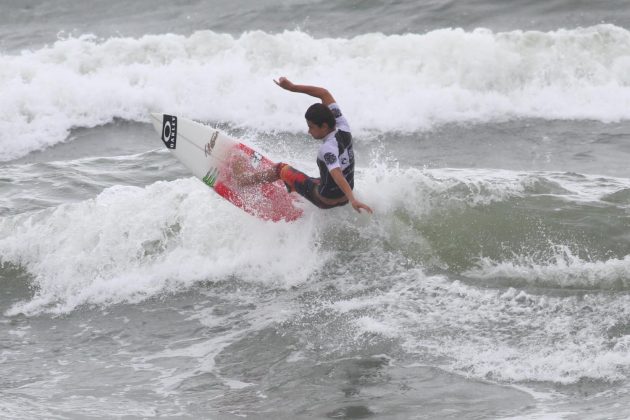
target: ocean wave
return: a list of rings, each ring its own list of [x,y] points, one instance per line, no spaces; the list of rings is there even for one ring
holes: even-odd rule
[[[623,258],[626,242],[589,232],[598,232],[622,210],[596,197],[594,185],[609,185],[598,190],[601,199],[608,197],[610,192],[627,188],[623,180],[570,174],[450,169],[428,170],[374,167],[357,169],[357,196],[375,209],[374,216],[357,216],[348,206],[323,213],[305,203],[306,216],[294,223],[263,222],[233,207],[194,178],[155,182],[145,187],[112,185],[92,198],[0,218],[0,262],[19,268],[31,275],[35,296],[13,307],[8,313],[68,312],[84,304],[108,305],[121,302],[138,302],[157,295],[187,290],[204,281],[220,281],[233,276],[245,281],[285,288],[302,284],[328,264],[348,270],[344,262],[349,251],[373,254],[376,261],[402,257],[414,266],[441,269],[490,282],[499,276],[559,287],[619,288],[626,289],[627,258]],[[609,262],[589,263],[581,252],[565,264],[546,266],[544,256],[554,255],[555,245],[565,241],[594,255],[609,255]],[[81,160],[63,164],[72,169],[71,178],[91,179],[80,172],[88,171],[97,184],[104,180]],[[148,158],[144,154],[128,158],[131,169]],[[520,261],[518,255],[536,255],[536,259]],[[612,228],[624,232],[623,218]],[[575,228],[586,229],[583,236],[574,235]],[[590,218],[586,227],[580,223]]]
[[[609,122],[627,118],[630,99],[630,31],[611,25],[602,25],[586,28],[540,32],[441,29],[424,34],[386,35],[375,32],[350,38],[315,38],[299,30],[273,34],[257,31],[235,36],[203,30],[187,36],[169,34],[127,38],[100,39],[91,35],[62,39],[42,49],[0,55],[0,88],[4,94],[0,109],[2,160],[10,160],[66,140],[72,127],[96,127],[117,118],[145,122],[150,111],[164,111],[206,121],[221,122],[262,131],[300,131],[305,129],[294,111],[304,109],[311,100],[300,95],[289,95],[275,87],[271,79],[283,74],[300,82],[326,85],[351,116],[356,133],[426,130],[441,124],[492,121],[523,117],[551,119],[593,119]]]
[[[373,172],[360,182],[369,185],[364,193],[359,188],[357,195],[365,194],[365,202],[374,203],[376,214],[384,214],[373,233],[385,249],[393,249],[423,267],[442,269],[491,284],[539,286],[557,288],[580,288],[626,290],[630,287],[627,279],[630,267],[627,256],[630,251],[628,246],[627,205],[609,202],[610,195],[627,190],[629,181],[621,178],[610,178],[569,173],[500,171],[469,169],[389,169],[372,180]]]

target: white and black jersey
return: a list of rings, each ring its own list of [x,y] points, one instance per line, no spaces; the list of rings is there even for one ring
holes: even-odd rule
[[[320,183],[318,187],[319,194],[323,197],[328,198],[339,198],[344,196],[343,192],[335,182],[330,173],[331,169],[340,168],[344,176],[351,188],[354,188],[354,156],[352,142],[352,137],[349,125],[346,119],[342,114],[338,105],[334,103],[329,105],[329,107],[336,119],[336,130],[329,134],[323,141],[318,153],[317,162],[320,173]]]

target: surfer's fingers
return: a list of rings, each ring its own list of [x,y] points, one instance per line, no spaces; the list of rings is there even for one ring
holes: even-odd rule
[[[362,213],[361,210],[362,209],[366,211],[367,213],[371,214],[373,213],[372,209],[368,206],[362,203],[359,203],[355,208],[354,206],[355,210],[359,213]]]
[[[364,210],[369,211],[367,207],[363,204],[359,202],[355,202],[351,203],[353,208],[356,212],[361,213],[361,209],[366,209]]]
[[[287,89],[291,86],[291,82],[285,77],[281,77],[277,80],[274,79],[274,82],[279,86],[285,89]]]

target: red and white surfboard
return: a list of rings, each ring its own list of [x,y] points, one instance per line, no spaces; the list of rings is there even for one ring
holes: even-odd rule
[[[165,114],[151,113],[151,119],[154,127],[161,137],[164,144],[195,176],[231,203],[249,213],[265,220],[280,221],[294,221],[302,215],[302,210],[294,205],[297,199],[295,195],[289,194],[282,182],[266,183],[245,187],[238,186],[234,179],[236,170],[251,172],[262,171],[273,167],[274,163],[248,146],[213,128],[185,118]]]

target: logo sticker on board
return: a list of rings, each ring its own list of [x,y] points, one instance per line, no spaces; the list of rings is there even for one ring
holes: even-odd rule
[[[168,149],[176,149],[177,127],[177,117],[168,115],[163,115],[162,136],[162,140]]]
[[[215,146],[218,135],[218,131],[215,131],[212,136],[210,142],[207,143],[204,149],[204,153],[207,158],[211,154],[214,147]]]
[[[206,174],[202,180],[204,183],[210,187],[214,187],[218,177],[218,170],[215,168],[211,168]]]

